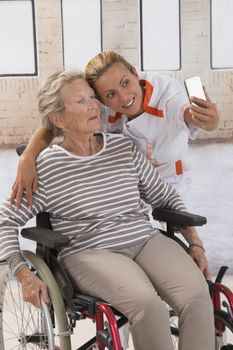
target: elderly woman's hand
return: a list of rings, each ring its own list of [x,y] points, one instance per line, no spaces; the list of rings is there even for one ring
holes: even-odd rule
[[[207,280],[211,280],[211,276],[212,277],[208,266],[208,262],[206,257],[205,254],[204,248],[200,245],[191,244],[189,248],[189,253],[190,255],[196,263],[204,275]]]
[[[32,192],[36,192],[38,189],[38,180],[35,162],[34,158],[30,157],[25,154],[22,154],[21,159],[20,157],[17,173],[16,178],[12,187],[12,192],[8,200],[11,204],[15,201],[16,206],[18,209],[21,205],[21,202],[24,190],[26,192],[27,205],[30,209],[32,206]]]
[[[32,304],[36,307],[39,308],[41,307],[41,297],[45,303],[49,303],[50,299],[49,298],[48,292],[45,283],[32,273],[29,269],[25,267],[20,270],[16,275],[17,280],[20,282],[22,288],[22,292],[23,300]]]
[[[202,129],[207,131],[211,131],[217,128],[219,121],[219,115],[218,113],[216,104],[213,103],[209,97],[205,87],[203,87],[204,89],[205,94],[206,98],[206,101],[202,99],[195,97],[191,97],[191,102],[194,102],[196,105],[191,104],[186,110],[184,116],[184,118],[187,124],[191,124]]]
[[[204,249],[202,241],[199,236],[197,232],[195,227],[187,227],[184,229],[180,229],[181,232],[185,239],[189,245],[189,253],[204,275],[207,280],[211,280],[211,274],[208,266],[208,262],[206,257],[205,254],[205,249]]]

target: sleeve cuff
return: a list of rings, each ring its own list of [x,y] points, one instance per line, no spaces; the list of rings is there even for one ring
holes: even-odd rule
[[[184,123],[190,135],[191,140],[192,139],[195,139],[196,136],[199,132],[200,128],[196,127],[192,125],[187,124],[184,119],[184,113],[187,108],[189,108],[190,104],[190,103],[186,102],[188,103],[183,104],[180,109],[180,114],[179,116],[180,118]]]

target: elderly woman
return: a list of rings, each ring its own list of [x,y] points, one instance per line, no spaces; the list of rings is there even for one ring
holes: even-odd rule
[[[39,192],[33,195],[32,207],[28,208],[24,197],[20,210],[6,203],[2,205],[0,212],[0,242],[1,246],[0,259],[7,260],[15,276],[22,285],[24,299],[39,307],[39,295],[47,302],[49,297],[46,288],[42,281],[32,274],[20,253],[17,234],[18,228],[39,212],[44,210],[50,213],[53,229],[70,238],[70,244],[59,251],[59,258],[73,281],[83,292],[95,295],[109,302],[128,318],[135,350],[173,349],[170,333],[168,312],[163,300],[176,310],[179,316],[180,338],[180,349],[199,350],[210,350],[214,348],[214,327],[212,305],[203,273],[207,276],[209,272],[201,240],[194,228],[186,228],[182,233],[190,245],[193,257],[199,264],[200,270],[190,256],[183,251],[178,244],[151,227],[146,202],[155,207],[165,207],[186,211],[181,199],[174,189],[163,181],[149,161],[139,152],[130,139],[120,136],[100,133],[100,116],[99,105],[92,90],[80,74],[69,72],[61,72],[50,76],[39,91],[39,109],[44,125],[63,135],[62,142],[45,149],[37,158],[37,169],[39,176]]]

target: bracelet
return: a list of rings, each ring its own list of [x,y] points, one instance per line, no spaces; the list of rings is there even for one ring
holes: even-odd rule
[[[203,246],[196,243],[192,243],[189,245],[189,249],[193,247],[197,247],[201,249],[205,252],[205,250]]]

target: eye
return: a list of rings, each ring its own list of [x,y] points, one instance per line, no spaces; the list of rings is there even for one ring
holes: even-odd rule
[[[91,94],[90,97],[92,99],[96,99],[97,98],[95,94]]]
[[[105,96],[110,99],[114,97],[115,93],[116,92],[111,91],[113,92],[110,92]]]
[[[80,98],[75,99],[74,103],[75,102],[77,104],[82,104],[84,101],[84,99],[80,97]]]
[[[129,83],[129,81],[130,80],[126,79],[122,82],[122,87],[127,87]]]

